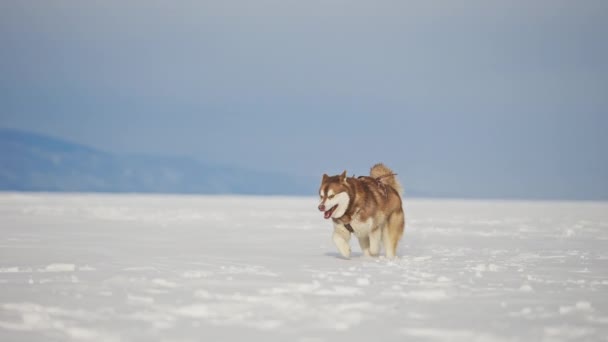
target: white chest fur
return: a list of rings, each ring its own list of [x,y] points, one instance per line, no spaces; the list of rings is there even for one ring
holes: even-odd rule
[[[363,237],[368,236],[372,229],[373,225],[373,220],[370,216],[366,221],[359,220],[361,219],[357,216],[356,216],[351,220],[350,224],[353,229],[354,233],[357,237]]]

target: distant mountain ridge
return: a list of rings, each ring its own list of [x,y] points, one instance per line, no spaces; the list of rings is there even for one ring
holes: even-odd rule
[[[0,129],[0,190],[11,191],[122,192],[209,194],[295,195],[308,195],[315,192],[311,184],[284,175],[240,169],[233,167],[206,164],[189,158],[135,155],[120,155],[99,150],[83,145],[39,134],[8,129]]]

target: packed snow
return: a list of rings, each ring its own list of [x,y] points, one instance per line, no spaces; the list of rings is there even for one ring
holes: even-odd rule
[[[0,341],[295,341],[304,342],[343,341],[608,341],[608,203],[416,200],[405,199],[406,230],[395,260],[363,257],[355,240],[351,238],[352,259],[340,258],[331,240],[331,223],[323,219],[314,198],[172,196],[2,193],[0,197]]]

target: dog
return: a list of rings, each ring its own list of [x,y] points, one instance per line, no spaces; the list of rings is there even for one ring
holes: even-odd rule
[[[352,233],[357,237],[364,256],[379,256],[381,240],[384,246],[386,257],[395,258],[398,243],[403,234],[405,226],[405,216],[401,198],[403,191],[400,184],[392,170],[382,164],[375,164],[370,171],[370,176],[348,177],[346,171],[339,175],[329,176],[324,173],[319,190],[320,202],[318,206],[319,211],[323,212],[325,219],[332,219],[334,228],[333,240],[341,255],[346,258],[350,257],[351,252],[349,241]]]

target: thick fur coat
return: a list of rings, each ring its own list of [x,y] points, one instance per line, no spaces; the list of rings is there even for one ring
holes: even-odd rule
[[[326,219],[332,219],[334,228],[333,240],[340,253],[345,257],[350,257],[351,251],[349,241],[352,234],[356,236],[364,254],[370,256],[378,256],[382,243],[387,257],[395,257],[398,243],[403,233],[405,225],[405,217],[402,204],[402,188],[391,169],[381,164],[375,164],[370,171],[370,176],[354,177],[347,177],[345,170],[341,175],[329,176],[324,173],[319,191],[320,201],[318,209],[323,212]]]

